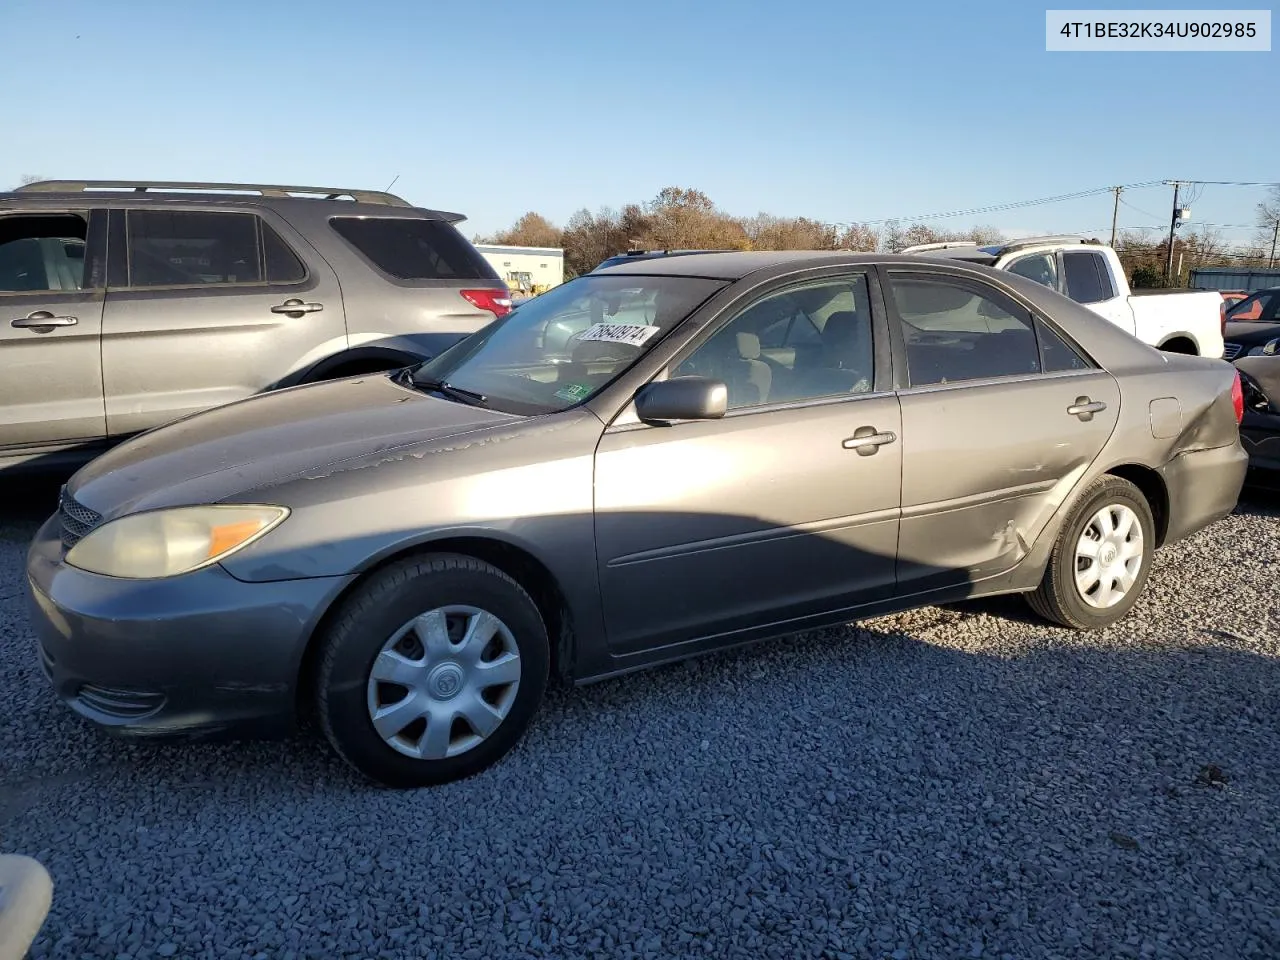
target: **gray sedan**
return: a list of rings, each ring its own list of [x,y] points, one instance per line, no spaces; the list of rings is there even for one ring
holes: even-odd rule
[[[28,583],[42,664],[58,695],[77,713],[119,734],[153,737],[282,732],[313,711],[335,751],[374,780],[399,787],[438,783],[473,774],[501,759],[530,725],[551,676],[581,684],[740,643],[913,607],[991,594],[1023,593],[1044,618],[1073,629],[1105,628],[1129,612],[1149,576],[1153,553],[1231,512],[1247,468],[1238,430],[1243,403],[1236,371],[1225,361],[1160,353],[1059,294],[1008,272],[927,258],[793,252],[696,254],[610,266],[551,290],[421,366],[287,390],[197,414],[129,441],[76,473],[28,552]]]

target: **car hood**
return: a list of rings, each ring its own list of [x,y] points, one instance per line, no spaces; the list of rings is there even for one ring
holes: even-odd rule
[[[314,384],[271,393],[198,413],[140,435],[95,459],[72,478],[66,489],[78,502],[108,519],[134,511],[186,503],[211,502],[351,458],[465,434],[524,418],[441,399],[395,383],[384,374]]]
[[[1273,405],[1280,403],[1280,356],[1254,356],[1250,357],[1242,357],[1235,361],[1235,366],[1254,381]]]

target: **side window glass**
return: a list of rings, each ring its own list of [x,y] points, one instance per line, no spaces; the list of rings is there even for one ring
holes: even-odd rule
[[[1035,317],[1035,328],[1040,345],[1042,369],[1044,373],[1064,372],[1062,371],[1089,369],[1091,365],[1059,335],[1038,317]]]
[[[814,283],[767,296],[744,309],[708,339],[671,372],[673,376],[699,375],[722,380],[728,385],[729,409],[867,393],[874,382],[872,329],[867,278],[863,275]]]
[[[146,210],[129,210],[127,221],[131,286],[148,286],[261,283],[262,265],[258,244],[257,218],[252,214]]]
[[[1058,279],[1055,259],[1052,254],[1038,254],[1021,258],[1010,264],[1008,268],[1009,272],[1025,277],[1052,289],[1058,289]]]
[[[86,244],[88,225],[85,218],[71,213],[39,216],[17,216],[0,218],[0,292],[8,293],[74,291],[90,288],[92,282],[91,272],[86,269]]]
[[[911,385],[918,386],[1039,373],[1041,368],[1038,344],[1030,316],[1014,303],[994,292],[984,293],[967,284],[942,279],[898,278],[891,281],[891,293],[903,326]]]
[[[261,225],[267,280],[271,284],[289,284],[303,281],[306,277],[306,268],[296,254],[272,227],[264,221]]]
[[[1089,252],[1068,252],[1063,254],[1064,273],[1066,278],[1067,296],[1079,303],[1086,304],[1100,302],[1111,298],[1114,294],[1106,267],[1100,255]]]

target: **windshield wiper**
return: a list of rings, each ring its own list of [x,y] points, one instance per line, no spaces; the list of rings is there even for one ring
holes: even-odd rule
[[[435,391],[451,399],[472,405],[479,405],[487,402],[487,396],[477,392],[454,386],[442,379],[422,378],[415,376],[412,367],[408,367],[395,376],[396,381],[404,385],[410,385],[423,390]]]

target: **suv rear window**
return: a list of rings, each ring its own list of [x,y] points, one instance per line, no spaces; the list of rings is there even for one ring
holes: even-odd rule
[[[394,278],[402,280],[477,280],[496,281],[500,279],[496,271],[465,239],[451,224],[439,219],[336,217],[330,220],[333,229],[377,267]]]

